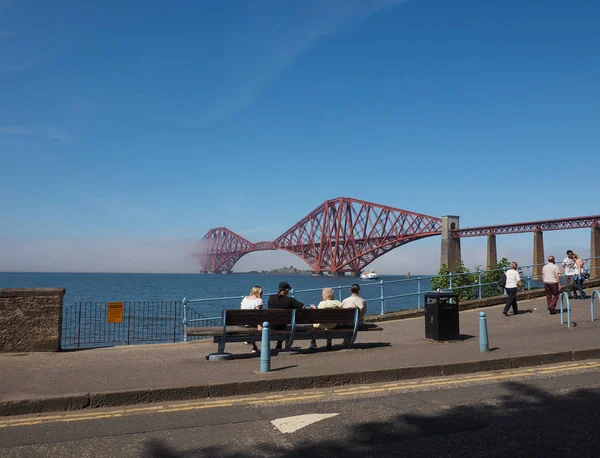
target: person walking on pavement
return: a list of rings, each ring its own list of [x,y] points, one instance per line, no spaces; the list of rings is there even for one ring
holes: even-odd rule
[[[576,289],[579,293],[579,299],[585,299],[588,297],[583,289],[583,285],[584,277],[583,279],[585,259],[580,258],[577,254],[573,253],[573,259],[575,263],[576,269],[576,273],[574,277],[574,282]]]
[[[278,288],[278,293],[270,296],[268,300],[268,309],[302,309],[305,305],[292,297],[288,297],[291,287],[287,282],[280,282]],[[270,329],[277,330],[282,330],[286,329],[286,325],[273,325]],[[277,341],[275,349],[282,349],[282,345],[283,341]]]
[[[552,314],[559,313],[555,310],[559,297],[560,272],[558,267],[555,263],[555,257],[551,254],[548,258],[548,263],[542,268],[542,277],[544,285],[549,313]]]
[[[573,257],[573,250],[567,250],[566,253],[567,257],[563,261],[561,270],[564,274],[566,279],[566,284],[564,289],[567,293],[571,299],[577,299],[577,294],[575,288],[575,281],[574,277],[577,272],[575,263]]]
[[[508,312],[512,305],[513,315],[518,314],[518,306],[516,298],[519,286],[524,293],[524,287],[522,282],[520,278],[519,272],[516,270],[518,266],[516,262],[511,262],[510,269],[505,272],[506,278],[506,283],[505,288],[507,293],[507,297],[506,304],[502,313],[506,316],[508,316]]]

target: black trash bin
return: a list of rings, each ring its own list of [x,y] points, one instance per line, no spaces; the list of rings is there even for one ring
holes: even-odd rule
[[[425,302],[424,306],[425,310],[425,338],[439,341],[450,340],[458,338],[460,334],[459,329],[459,302],[458,295],[452,292],[438,291],[424,293]]]

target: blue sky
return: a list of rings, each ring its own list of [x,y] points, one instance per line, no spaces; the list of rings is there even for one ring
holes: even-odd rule
[[[462,227],[599,214],[596,187],[600,138],[600,3],[592,0],[544,0],[518,1],[443,0],[163,1],[54,1],[0,0],[0,233],[0,270],[195,272],[198,268],[189,253],[208,229],[223,225],[252,241],[272,240],[326,199],[347,196],[435,216],[460,214]],[[438,237],[397,249],[372,264],[383,272],[436,271],[439,258]],[[559,254],[569,247],[589,256],[589,230],[546,233],[546,248]],[[525,263],[531,263],[532,234],[499,237],[498,252]],[[246,256],[238,263],[239,270],[303,264],[291,254],[259,253]],[[485,238],[463,242],[463,256],[469,265],[485,264]]]

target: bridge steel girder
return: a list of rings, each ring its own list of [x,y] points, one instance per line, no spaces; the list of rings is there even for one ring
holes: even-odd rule
[[[452,231],[452,238],[459,238],[492,235],[497,235],[556,230],[575,229],[596,227],[600,225],[600,214],[593,216],[589,216],[566,218],[509,224],[503,225],[465,228]]]
[[[334,273],[357,272],[363,269],[374,260],[393,249],[410,242],[423,238],[441,234],[441,219],[408,211],[350,198],[340,198],[327,201],[315,209],[272,242],[275,247],[292,253],[304,260],[316,272],[329,272]]]
[[[236,262],[252,248],[252,243],[224,227],[210,229],[202,239],[200,253],[197,254],[203,272],[210,272],[231,271]]]
[[[224,227],[210,229],[200,243],[200,250],[196,255],[201,265],[202,272],[230,271],[238,260],[246,254],[254,251],[273,250],[279,249],[290,252],[303,260],[317,273],[328,272],[334,273],[359,272],[374,260],[395,248],[413,241],[432,236],[441,234],[441,219],[425,215],[354,199],[341,197],[323,203],[272,242],[259,242],[254,244]]]

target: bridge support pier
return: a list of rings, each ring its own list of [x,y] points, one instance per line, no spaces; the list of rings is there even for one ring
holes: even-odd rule
[[[489,269],[496,265],[498,261],[497,259],[497,255],[496,234],[488,234],[487,239],[487,268]]]
[[[534,233],[533,256],[533,262],[532,277],[541,277],[542,273],[543,266],[545,263],[544,253],[543,232],[540,230],[535,230]]]
[[[597,258],[600,256],[600,226],[591,226],[591,233],[590,256],[591,258],[589,268],[590,278],[596,278],[600,277],[600,259]]]
[[[341,272],[339,271],[337,272],[330,272],[330,276],[331,275],[338,277],[342,277],[345,276],[345,272]]]
[[[459,229],[459,216],[453,216],[449,215],[447,216],[442,216],[442,228],[441,251],[441,264],[446,264],[450,272],[455,272],[456,263],[461,262],[461,255],[460,238],[453,238],[451,231]]]
[[[314,271],[312,274],[312,276],[316,277],[323,276],[323,272],[321,271]]]

